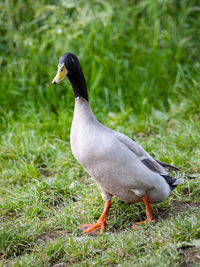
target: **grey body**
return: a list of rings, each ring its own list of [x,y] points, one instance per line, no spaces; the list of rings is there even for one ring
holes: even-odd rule
[[[116,131],[109,129],[97,121],[91,109],[88,101],[81,97],[75,98],[75,106],[73,120],[71,129],[70,140],[72,152],[74,156],[77,160],[97,183],[102,193],[103,199],[106,201],[110,200],[114,195],[121,200],[130,203],[142,201],[142,197],[146,194],[148,194],[150,203],[158,203],[163,201],[168,197],[171,192],[170,186],[161,175],[168,175],[168,171],[149,155],[142,147],[126,136]],[[156,170],[153,171],[146,166],[141,160],[148,159]]]

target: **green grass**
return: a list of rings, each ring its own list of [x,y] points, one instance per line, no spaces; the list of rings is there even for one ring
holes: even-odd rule
[[[200,82],[199,78],[200,20],[198,1],[125,1],[78,1],[6,1],[0,4],[0,64],[1,68],[0,85],[0,266],[51,266],[62,263],[68,266],[200,266],[200,163]],[[125,134],[134,139],[140,144],[154,157],[180,167],[182,176],[186,179],[185,183],[179,186],[165,202],[153,206],[155,222],[136,231],[131,230],[131,225],[145,218],[145,209],[142,203],[129,205],[114,198],[108,216],[109,224],[106,229],[106,233],[98,236],[85,236],[77,228],[80,224],[96,221],[101,214],[104,204],[97,186],[71,155],[69,136],[73,110],[73,95],[69,84],[64,82],[55,87],[50,83],[56,72],[59,55],[69,51],[77,54],[81,62],[87,81],[91,105],[98,119],[106,125]]]

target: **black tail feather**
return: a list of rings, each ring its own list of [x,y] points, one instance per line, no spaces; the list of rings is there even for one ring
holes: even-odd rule
[[[172,191],[173,190],[174,190],[178,184],[179,184],[183,183],[184,179],[178,179],[174,178],[170,175],[161,175],[166,181],[169,185]]]

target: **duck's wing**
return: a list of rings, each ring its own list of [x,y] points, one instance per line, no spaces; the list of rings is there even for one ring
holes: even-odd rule
[[[145,166],[151,170],[151,171],[156,172],[163,176],[163,175],[167,175],[169,174],[168,170],[175,171],[176,174],[175,179],[177,178],[177,172],[181,170],[180,169],[176,167],[166,163],[156,160],[152,157],[139,145],[131,139],[128,137],[116,131],[114,132],[117,139],[122,143],[130,150],[134,153],[135,153],[138,158]]]
[[[148,154],[141,146],[128,137],[127,136],[115,131],[115,137],[137,156],[138,159],[147,167],[152,171],[161,174],[166,174],[168,173],[165,168],[161,165]]]
[[[180,171],[181,170],[177,167],[164,162],[157,160],[156,160],[160,165],[167,169],[169,169],[176,172],[176,171]]]
[[[183,183],[184,179],[177,179],[178,177],[178,172],[180,169],[176,167],[166,163],[159,161],[158,161],[153,158],[139,145],[128,137],[118,132],[114,131],[115,137],[137,156],[140,161],[149,169],[153,172],[154,172],[161,175],[169,185],[172,191],[178,184]],[[174,171],[175,171],[175,177],[173,177],[169,174],[169,170]]]

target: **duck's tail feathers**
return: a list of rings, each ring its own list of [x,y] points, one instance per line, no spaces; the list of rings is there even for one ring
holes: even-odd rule
[[[178,179],[171,185],[176,186],[183,183],[185,180],[182,178]]]
[[[157,160],[156,160],[161,166],[167,169],[169,169],[176,172],[177,174],[179,170],[180,171],[181,170],[177,167],[164,162]]]
[[[175,172],[175,177],[173,178],[178,179],[179,174],[178,171],[180,170],[174,170],[176,169],[172,170]]]
[[[177,179],[175,175],[175,177],[172,177],[172,176],[168,174],[169,175],[162,175],[162,176],[166,181],[169,185],[172,191],[173,190],[177,187],[176,186],[184,182],[184,179],[183,178]]]
[[[170,174],[166,175],[161,175],[164,177],[166,181],[169,185],[172,191],[173,190],[177,187],[176,186],[184,182],[184,179],[180,178],[181,179],[178,179],[179,173],[177,173],[181,170],[178,167],[171,165],[167,163],[165,163],[161,161],[157,160],[157,161],[159,164],[170,172],[170,171],[175,173],[175,175],[173,178]]]

